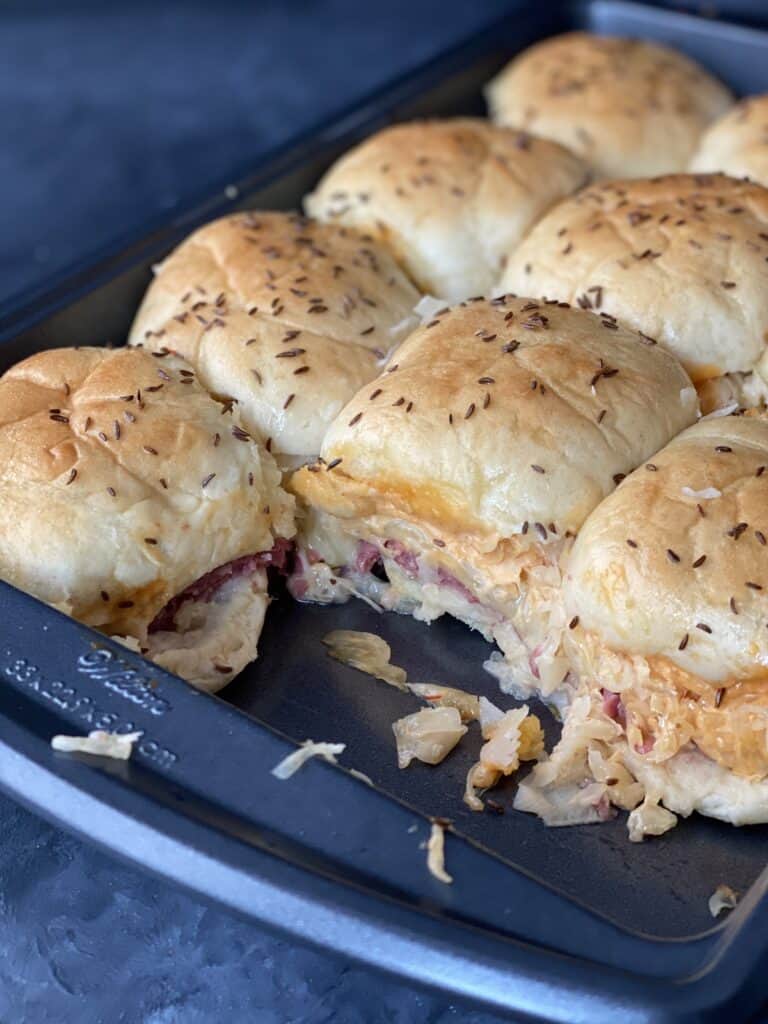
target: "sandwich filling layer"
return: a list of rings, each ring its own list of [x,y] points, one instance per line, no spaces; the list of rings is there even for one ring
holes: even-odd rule
[[[327,604],[343,602],[355,595],[380,607],[430,622],[448,613],[502,648],[486,665],[506,690],[521,698],[535,694],[556,702],[568,675],[568,665],[560,649],[565,614],[560,597],[560,559],[572,541],[540,523],[524,525],[522,534],[501,540],[463,535],[437,537],[426,524],[380,516],[342,519],[311,508],[300,533],[293,571],[287,586],[297,600]]]
[[[756,781],[768,777],[768,698],[764,670],[749,678],[737,677],[714,682],[685,670],[664,655],[638,656],[611,649],[593,634],[577,629],[567,635],[565,645],[583,686],[599,694],[603,712],[620,726],[631,750],[652,764],[662,764],[691,744],[720,766],[742,777]]]
[[[739,825],[768,821],[768,710],[764,675],[713,682],[684,670],[664,656],[639,657],[612,649],[593,634],[577,629],[564,633],[564,650],[573,663],[580,688],[571,691],[562,736],[550,757],[539,764],[519,788],[514,807],[539,815],[549,825],[584,824],[608,819],[619,808],[632,812],[628,823],[631,839],[664,832],[676,823],[675,814],[687,816],[695,811]]]

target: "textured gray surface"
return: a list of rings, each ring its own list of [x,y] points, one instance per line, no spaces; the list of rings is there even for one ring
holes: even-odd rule
[[[199,1024],[211,1022],[272,1024],[342,1022],[346,1024],[429,1024],[494,1024],[491,1016],[452,1006],[438,997],[417,992],[326,955],[293,946],[139,872],[117,863],[0,797],[0,950],[0,1019],[6,1024],[61,1024],[65,1021],[81,1024]]]
[[[0,4],[0,121],[5,129],[0,155],[0,299],[43,281],[46,276],[205,189],[206,184],[254,162],[262,152],[434,53],[506,8],[503,0],[468,3],[433,0],[389,0],[374,5],[344,0],[306,0],[290,3],[146,3],[118,5],[27,1]],[[387,1024],[491,1024],[492,1019],[283,941],[114,861],[0,797],[0,1020],[5,1024],[97,1024],[194,1024],[212,1022]]]
[[[95,851],[7,801],[0,798],[0,950],[0,1021],[44,1024],[71,1021],[111,1024],[201,1024],[207,1022],[278,1024],[342,1021],[346,1024],[448,1024],[493,1024],[493,1017],[448,1005],[444,999],[415,991],[322,954],[282,941]]]

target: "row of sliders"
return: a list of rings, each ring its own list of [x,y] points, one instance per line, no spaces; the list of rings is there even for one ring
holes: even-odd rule
[[[768,422],[762,414],[768,310],[768,188],[717,173],[680,173],[730,117],[728,91],[682,56],[654,45],[571,34],[527,50],[488,89],[497,125],[477,119],[420,122],[385,129],[339,160],[305,200],[306,215],[255,211],[233,215],[199,229],[158,267],[123,350],[59,349],[33,355],[0,378],[0,576],[208,690],[218,690],[254,658],[268,600],[268,573],[283,572],[296,599],[330,604],[356,597],[428,622],[447,613],[478,630],[498,647],[485,665],[515,697],[540,696],[564,718],[563,739],[518,789],[517,804],[553,824],[601,819],[614,806],[643,808],[648,832],[669,827],[670,811],[707,813],[737,823],[768,820],[764,672],[768,657],[767,552]]]
[[[768,819],[768,697],[765,675],[768,658],[768,514],[768,420],[760,413],[699,418],[696,393],[680,364],[659,346],[589,311],[505,296],[461,305],[435,318],[402,345],[381,377],[358,394],[328,431],[319,461],[299,470],[289,483],[304,509],[291,588],[302,600],[347,600],[350,593],[426,622],[448,613],[480,632],[498,647],[485,666],[515,698],[544,698],[565,720],[564,742],[518,791],[518,806],[539,812],[551,825],[598,820],[613,804],[631,809],[645,797],[652,812],[658,802],[683,815],[697,810],[738,824]],[[583,782],[591,776],[599,783],[584,799]]]

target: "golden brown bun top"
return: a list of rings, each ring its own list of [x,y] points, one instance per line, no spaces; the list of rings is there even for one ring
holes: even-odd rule
[[[555,207],[532,231],[510,259],[500,287],[504,289],[555,298],[610,313],[623,323],[660,341],[678,357],[696,382],[729,372],[753,370],[764,355],[768,323],[768,188],[718,175],[675,175],[655,179],[609,182],[590,187]]]
[[[277,454],[316,455],[326,427],[355,391],[378,373],[381,362],[412,325],[409,318],[419,295],[383,247],[351,230],[312,222],[296,214],[251,212],[226,217],[197,230],[160,265],[133,325],[128,343],[157,349],[165,347],[190,360],[208,390],[237,400],[243,423]]]
[[[586,169],[579,159],[555,143],[521,132],[498,128],[480,119],[464,119],[402,123],[382,130],[337,160],[305,202],[306,212],[328,222],[343,223],[370,232],[386,244],[422,290],[452,302],[490,293],[501,271],[505,255],[521,240],[527,230],[552,204],[586,182]]]
[[[749,417],[706,418],[680,435],[651,459],[654,470],[641,466],[595,510],[584,525],[571,555],[565,592],[568,614],[577,614],[584,629],[597,633],[608,646],[642,656],[663,655],[684,669],[716,682],[768,671],[768,420]]]
[[[658,346],[646,344],[637,335],[591,313],[509,297],[469,303],[443,313],[411,336],[394,355],[386,371],[352,400],[328,431],[322,450],[323,465],[301,469],[292,479],[292,486],[312,504],[339,516],[390,514],[431,523],[439,531],[507,538],[537,524],[575,531],[598,502],[614,488],[616,481],[695,419],[698,405],[690,381],[676,360]]]
[[[599,177],[640,177],[685,170],[701,132],[731,104],[732,96],[724,86],[687,57],[658,43],[573,32],[542,41],[517,56],[487,87],[487,98],[494,121],[529,130],[565,145],[584,158]]]
[[[185,361],[173,357],[155,358],[139,350],[85,348],[44,351],[14,366],[0,380],[0,575],[9,582],[101,629],[142,639],[149,623],[170,598],[210,570],[238,557],[271,549],[274,537],[293,535],[293,500],[279,488],[280,474],[272,459],[252,440],[243,440],[239,420],[206,393]]]
[[[763,186],[768,185],[768,94],[747,98],[736,105],[708,129],[701,138],[690,165],[691,171],[702,172],[720,171],[735,177],[747,177]]]

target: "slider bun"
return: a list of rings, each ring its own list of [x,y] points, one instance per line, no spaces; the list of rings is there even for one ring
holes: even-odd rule
[[[380,363],[413,323],[408,319],[419,296],[385,250],[369,239],[344,228],[313,223],[296,214],[251,212],[223,218],[196,231],[161,264],[132,326],[128,344],[158,349],[164,347],[184,356],[197,370],[203,383],[213,394],[235,398],[244,425],[277,455],[304,456],[317,454],[325,428],[356,390],[378,373]]]
[[[684,170],[704,128],[728,108],[733,98],[725,87],[687,57],[660,44],[575,32],[550,38],[522,52],[488,85],[486,94],[492,117],[498,123],[528,130],[561,143],[583,158],[599,177],[642,177]]]
[[[11,368],[0,380],[0,573],[5,580],[104,632],[144,639],[150,622],[171,597],[211,570],[238,557],[272,549],[274,537],[293,535],[293,500],[280,489],[280,474],[272,459],[254,442],[236,440],[231,429],[240,422],[204,391],[184,361],[173,357],[157,359],[139,350],[86,348],[43,351]]]
[[[768,467],[768,420],[749,417],[704,419],[673,440],[651,460],[657,471],[639,468],[595,510],[584,525],[572,551],[564,592],[568,615],[578,614],[582,628],[595,633],[610,648],[641,656],[662,655],[684,669],[714,683],[766,673],[768,663],[768,491],[768,468],[758,476],[759,467]],[[715,498],[685,494],[684,487],[698,493],[712,487],[721,495]],[[743,522],[737,539],[728,532]],[[705,563],[693,569],[693,562],[706,555]],[[696,628],[700,622],[711,628],[711,634]],[[689,639],[683,651],[678,649],[685,634]],[[747,587],[747,581],[759,584],[763,590]],[[737,615],[730,605],[734,598]]]
[[[362,389],[330,427],[322,448],[325,466],[304,468],[292,477],[292,487],[310,503],[339,516],[398,515],[431,523],[438,533],[486,535],[490,544],[520,532],[525,522],[555,525],[560,535],[567,529],[575,531],[598,502],[615,487],[614,475],[627,473],[695,419],[698,405],[690,381],[676,360],[658,346],[645,344],[634,332],[605,325],[595,314],[507,297],[490,301],[478,300],[442,313],[405,341],[379,379]],[[520,347],[508,352],[514,339]]]
[[[588,188],[554,208],[532,231],[510,258],[500,288],[593,306],[618,318],[621,322],[658,340],[677,356],[697,383],[729,372],[757,370],[765,359],[768,305],[768,189],[721,175],[678,175],[650,180],[611,182]]]
[[[734,177],[746,177],[763,185],[768,185],[768,95],[749,97],[736,105],[708,129],[701,138],[690,165],[691,171],[702,172],[722,171]]]
[[[489,293],[498,278],[505,254],[521,240],[527,230],[554,202],[578,188],[586,179],[586,169],[580,160],[554,142],[496,127],[476,118],[404,123],[380,131],[337,161],[305,201],[306,212],[322,220],[342,223],[370,232],[386,244],[421,289],[451,301]]]

